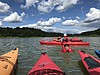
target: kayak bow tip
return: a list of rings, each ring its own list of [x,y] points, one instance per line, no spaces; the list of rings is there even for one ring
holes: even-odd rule
[[[85,51],[81,50],[81,52],[85,54]]]
[[[13,50],[18,50],[18,47],[17,47]]]
[[[44,55],[47,53],[45,52],[40,53]]]

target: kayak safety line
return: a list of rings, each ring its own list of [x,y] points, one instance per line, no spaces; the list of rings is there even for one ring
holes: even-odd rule
[[[3,56],[0,56],[0,61],[5,62],[3,61],[10,63],[13,67],[14,65],[14,63]],[[10,58],[11,58],[11,57],[10,56]]]
[[[1,60],[3,58],[12,58],[9,56],[0,56]]]

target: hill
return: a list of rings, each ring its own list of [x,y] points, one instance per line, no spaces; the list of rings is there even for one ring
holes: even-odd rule
[[[97,29],[97,30],[85,32],[80,34],[81,36],[85,36],[83,35],[88,36],[100,36],[100,29]]]
[[[100,29],[99,29],[92,31],[84,32],[80,34],[69,35],[72,36],[100,36]]]

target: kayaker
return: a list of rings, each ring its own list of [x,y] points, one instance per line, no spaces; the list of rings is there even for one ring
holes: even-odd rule
[[[66,47],[66,45],[62,45],[62,52],[67,52]]]
[[[70,49],[69,45],[65,45],[66,51],[69,52],[70,52],[71,48]]]
[[[66,35],[68,34],[64,34],[64,41],[68,42],[69,40],[68,36]]]
[[[62,37],[60,36],[55,39],[52,40],[59,42],[60,42]]]
[[[66,45],[62,45],[63,52],[74,52],[70,47],[69,45],[65,44]]]

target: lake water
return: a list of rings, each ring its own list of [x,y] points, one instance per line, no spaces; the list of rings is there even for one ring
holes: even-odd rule
[[[33,38],[0,38],[0,55],[1,55],[17,47],[19,48],[18,62],[18,66],[17,75],[27,75],[27,74],[31,69],[35,63],[36,63],[40,56],[41,52],[47,52],[47,53],[50,57],[63,71],[67,73],[67,75],[88,75],[88,74],[81,61],[79,60],[81,60],[79,54],[77,52],[78,50],[84,50],[85,52],[90,54],[96,57],[97,57],[94,52],[95,48],[96,49],[100,50],[100,37],[80,37],[78,38],[85,40],[83,41],[88,41],[90,42],[90,46],[72,46],[70,47],[76,51],[76,52],[70,53],[63,53],[59,51],[62,50],[61,46],[49,45],[48,46],[44,45],[40,45],[39,40],[44,39],[52,39],[52,37],[35,37]]]

